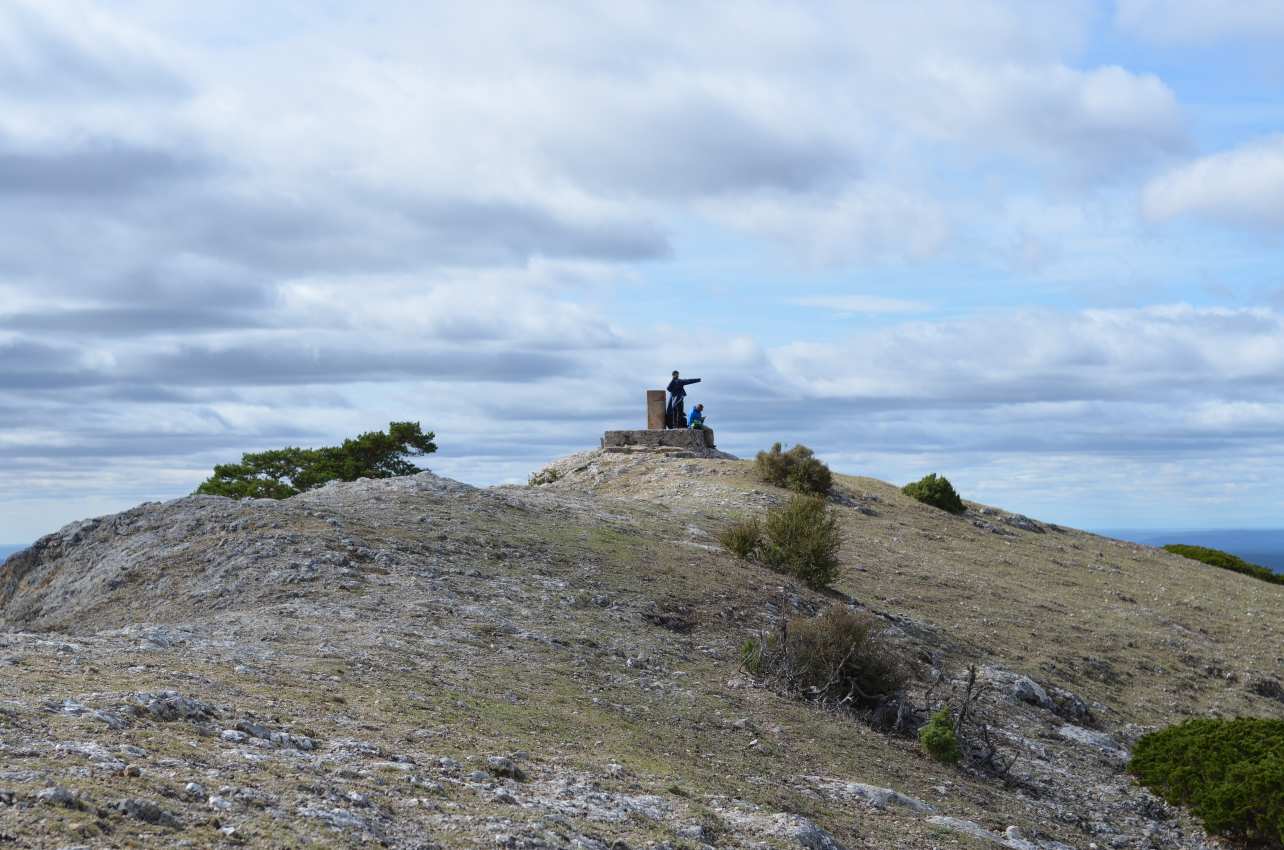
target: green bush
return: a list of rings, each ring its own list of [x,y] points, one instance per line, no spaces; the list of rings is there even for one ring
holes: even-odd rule
[[[942,706],[919,731],[919,740],[925,751],[937,761],[948,764],[955,764],[960,760],[961,756],[952,716],[948,708]]]
[[[718,538],[721,545],[741,559],[749,559],[756,553],[762,541],[762,530],[761,525],[757,519],[748,519],[738,521],[727,527],[719,534]]]
[[[1162,547],[1166,551],[1224,569],[1247,575],[1271,583],[1284,584],[1284,575],[1278,574],[1267,568],[1244,560],[1230,553],[1207,547],[1178,544],[1169,544]]]
[[[960,497],[951,484],[945,477],[931,473],[918,481],[905,485],[902,489],[903,493],[921,502],[951,513],[963,513],[966,509]]]
[[[1185,805],[1211,831],[1251,847],[1284,848],[1284,720],[1248,718],[1230,720],[1196,718],[1142,737],[1135,746],[1129,769],[1141,783],[1171,803]]]
[[[785,506],[769,510],[763,523],[763,538],[760,548],[760,556],[765,564],[775,571],[792,575],[814,589],[828,588],[839,577],[841,567],[838,556],[842,541],[837,516],[824,500],[814,496],[794,496]]]
[[[759,479],[766,483],[807,494],[828,495],[832,485],[832,473],[823,462],[815,458],[813,451],[800,443],[786,452],[782,451],[781,443],[776,442],[769,451],[760,451],[755,458],[755,471]]]
[[[741,663],[743,668],[752,675],[760,678],[766,675],[763,659],[763,652],[764,642],[748,639],[741,645]]]
[[[854,612],[844,606],[833,606],[816,617],[792,619],[779,631],[760,641],[748,641],[742,648],[742,662],[747,671],[758,677],[771,679],[786,692],[847,708],[872,707],[903,689],[910,676],[893,645],[884,637],[885,625],[872,615]]]
[[[244,453],[240,463],[215,465],[212,475],[197,488],[196,493],[241,498],[249,497],[283,499],[334,480],[353,481],[359,478],[384,478],[414,474],[421,470],[406,458],[436,452],[433,432],[423,432],[419,422],[391,422],[387,432],[376,431],[364,433],[353,439],[346,439],[341,446],[309,449],[291,447],[255,453]]]

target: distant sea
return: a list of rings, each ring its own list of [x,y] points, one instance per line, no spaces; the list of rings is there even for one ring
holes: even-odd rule
[[[0,544],[0,563],[2,563],[9,555],[22,549],[26,548],[26,544]]]
[[[1246,561],[1270,568],[1276,572],[1284,574],[1284,529],[1218,530],[1156,530],[1104,529],[1093,532],[1102,535],[1153,546],[1180,544],[1201,546],[1218,549],[1238,556]]]

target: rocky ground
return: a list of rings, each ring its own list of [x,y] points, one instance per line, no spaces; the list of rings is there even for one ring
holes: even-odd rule
[[[282,502],[191,497],[71,525],[0,567],[0,847],[148,847],[877,848],[1206,847],[1199,826],[1132,784],[1123,770],[1130,744],[1144,731],[1194,713],[1284,715],[1270,685],[1284,675],[1284,589],[1157,552],[974,505],[964,517],[945,516],[872,479],[840,478],[834,503],[844,523],[846,572],[835,594],[818,594],[720,551],[714,535],[731,519],[781,502],[787,494],[753,482],[748,463],[665,451],[591,452],[567,458],[532,476],[532,486],[477,489],[431,475],[333,485]],[[770,691],[738,668],[743,640],[831,604],[848,604],[883,616],[918,671],[920,693],[946,694],[977,666],[983,714],[1009,770],[1005,776],[937,765],[913,741]]]

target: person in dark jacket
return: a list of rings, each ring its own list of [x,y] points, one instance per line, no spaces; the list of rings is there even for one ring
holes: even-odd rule
[[[686,395],[685,386],[691,384],[698,383],[702,379],[681,379],[677,370],[672,372],[672,378],[667,388],[670,395],[666,413],[666,422],[669,427],[686,427],[685,417],[682,412],[682,403]]]

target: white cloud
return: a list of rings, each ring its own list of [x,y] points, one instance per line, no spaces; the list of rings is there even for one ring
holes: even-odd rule
[[[1206,44],[1226,39],[1271,40],[1284,36],[1284,3],[1279,0],[1167,0],[1117,0],[1116,23],[1122,29],[1151,41],[1163,44]]]
[[[1154,74],[1137,74],[1113,65],[1083,71],[1055,63],[1027,64],[936,61],[922,67],[929,108],[914,99],[915,115],[906,117],[925,134],[963,135],[979,148],[1015,150],[1036,160],[1062,164],[1081,174],[1098,175],[1153,160],[1156,156],[1183,149],[1188,142],[1181,112],[1174,92]]]
[[[1164,220],[1184,215],[1194,215],[1230,224],[1265,229],[1284,229],[1284,135],[1276,135],[1227,151],[1200,158],[1153,179],[1144,188],[1143,208],[1147,217],[1153,220]]]
[[[424,277],[366,278],[359,283],[361,299],[352,300],[353,281],[342,279],[330,281],[319,279],[292,281],[283,285],[280,292],[281,306],[294,322],[351,329],[360,333],[468,344],[497,343],[563,350],[609,348],[623,344],[623,334],[591,308],[559,296],[559,291],[541,287],[542,271],[538,268],[488,274],[467,270]]]

